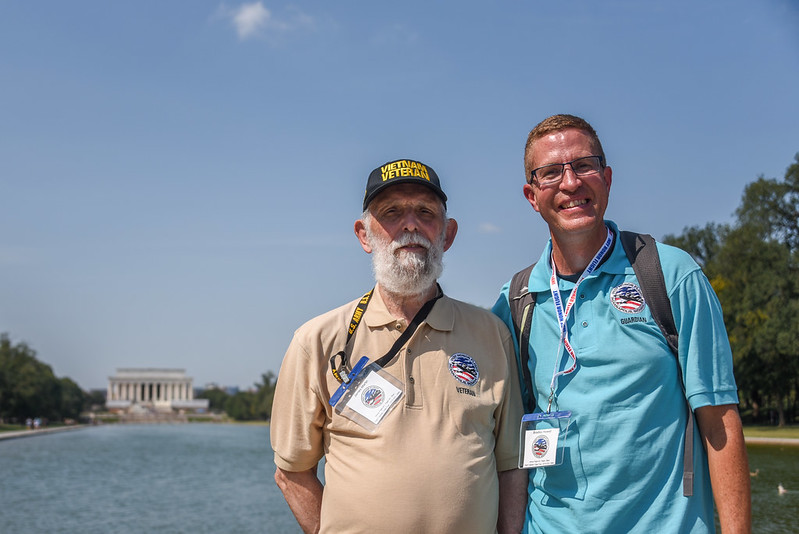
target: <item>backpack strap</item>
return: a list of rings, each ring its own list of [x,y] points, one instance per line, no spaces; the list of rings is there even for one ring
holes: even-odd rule
[[[529,359],[529,341],[532,317],[534,308],[534,298],[527,288],[530,275],[535,263],[513,275],[509,289],[509,301],[513,323],[518,340],[519,350],[517,358],[522,397],[524,402],[525,413],[532,413],[535,407],[535,398],[533,393],[532,382],[528,363]]]
[[[678,335],[673,316],[655,240],[650,235],[631,232],[621,231],[619,237],[628,258],[639,282],[645,300],[655,321],[659,327],[677,361],[679,382],[685,397],[685,388],[678,356]],[[691,496],[693,492],[693,435],[694,429],[693,412],[686,398],[686,403],[688,411],[685,440],[683,463],[683,496]]]

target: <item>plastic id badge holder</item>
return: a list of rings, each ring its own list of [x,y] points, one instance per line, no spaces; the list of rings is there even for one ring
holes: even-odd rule
[[[520,433],[519,469],[543,467],[563,464],[564,455],[564,444],[567,434],[572,411],[558,411],[556,412],[525,414],[522,419]]]
[[[365,366],[369,359],[364,355],[349,375],[350,381],[342,384],[328,402],[335,407],[335,412],[355,422],[372,433],[385,417],[389,413],[395,408],[404,394],[402,383],[375,363]]]

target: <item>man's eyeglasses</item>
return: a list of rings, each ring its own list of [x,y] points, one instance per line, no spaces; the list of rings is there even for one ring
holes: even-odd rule
[[[530,174],[530,182],[535,181],[538,186],[543,186],[552,185],[562,180],[566,165],[570,166],[577,176],[585,176],[600,172],[604,166],[604,158],[601,156],[586,156],[569,162],[552,164],[546,165],[532,170]]]

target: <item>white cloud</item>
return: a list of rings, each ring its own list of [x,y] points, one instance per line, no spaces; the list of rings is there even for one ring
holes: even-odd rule
[[[291,5],[286,9],[282,17],[275,16],[272,11],[266,8],[261,0],[256,2],[243,4],[237,7],[232,7],[222,4],[218,11],[218,16],[229,20],[236,32],[240,40],[244,40],[258,37],[268,33],[273,35],[279,33],[284,33],[301,28],[314,28],[314,19]]]
[[[480,224],[478,229],[479,233],[484,234],[495,234],[501,232],[501,227],[489,222],[485,222]]]
[[[232,12],[232,20],[240,39],[244,40],[257,34],[260,30],[266,26],[271,16],[270,12],[259,2],[250,4],[244,4]]]

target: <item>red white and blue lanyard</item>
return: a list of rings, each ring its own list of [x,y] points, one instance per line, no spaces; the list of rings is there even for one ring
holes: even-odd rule
[[[576,369],[577,361],[576,354],[569,341],[568,327],[567,322],[569,314],[577,298],[578,288],[582,281],[595,271],[612,246],[614,236],[610,229],[606,227],[607,235],[605,242],[580,276],[575,284],[564,309],[558,285],[557,273],[553,257],[550,254],[551,270],[550,287],[560,332],[560,337],[550,389],[547,411],[549,414],[555,393],[556,381],[559,376],[570,374]],[[558,372],[561,356],[561,343],[571,358],[572,365],[567,369]]]

